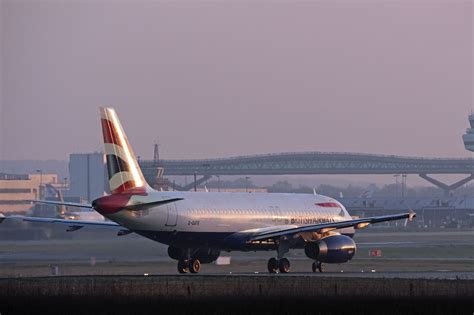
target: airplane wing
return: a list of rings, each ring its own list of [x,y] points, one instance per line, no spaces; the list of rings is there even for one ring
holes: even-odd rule
[[[58,201],[40,200],[31,200],[31,202],[44,204],[57,205],[61,205],[75,207],[79,207],[84,208],[93,209],[92,205],[90,204],[85,204],[68,202]]]
[[[299,233],[308,232],[325,232],[337,229],[352,227],[358,229],[366,227],[370,224],[405,219],[412,220],[417,214],[411,209],[408,213],[393,215],[379,216],[335,222],[319,224],[306,225],[298,227],[293,226],[286,229],[279,229],[276,231],[270,231],[266,230],[260,231],[253,231],[253,235],[250,237],[250,241],[258,241],[293,236]]]
[[[109,221],[97,221],[75,220],[62,219],[54,218],[36,217],[32,217],[19,215],[5,216],[0,213],[0,223],[6,220],[10,220],[27,222],[46,223],[67,225],[68,227],[67,231],[70,232],[78,230],[84,227],[91,227],[106,228],[120,230],[118,235],[124,235],[132,231],[130,231],[117,223]]]

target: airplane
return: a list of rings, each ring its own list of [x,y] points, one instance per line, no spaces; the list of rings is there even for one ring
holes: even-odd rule
[[[99,221],[105,221],[105,217],[95,211],[91,209],[88,211],[69,211],[65,205],[62,204],[57,206],[57,218],[75,220]],[[64,203],[64,199],[60,190],[56,189],[52,184],[46,184],[46,188],[51,194],[56,196],[59,200]]]
[[[322,263],[344,263],[350,261],[356,253],[356,244],[353,238],[355,231],[371,224],[396,220],[411,220],[417,215],[411,210],[406,213],[353,219],[342,204],[333,198],[317,194],[299,194],[277,193],[263,194],[243,193],[159,191],[153,190],[146,182],[115,110],[111,108],[100,108],[105,153],[111,194],[96,199],[90,204],[79,204],[67,202],[38,200],[40,203],[71,206],[93,209],[111,221],[95,221],[19,216],[0,216],[0,222],[8,220],[62,224],[69,226],[69,231],[73,231],[89,226],[118,229],[118,236],[133,233],[167,245],[170,258],[176,260],[179,273],[199,273],[202,264],[214,262],[222,252],[241,251],[276,251],[276,256],[268,259],[267,268],[269,273],[286,273],[290,271],[290,262],[284,255],[292,249],[303,249],[307,257],[313,260],[312,272],[323,272]]]
[[[359,195],[358,198],[363,199],[368,199],[372,198],[374,191],[373,189],[369,189],[367,190],[366,190]]]

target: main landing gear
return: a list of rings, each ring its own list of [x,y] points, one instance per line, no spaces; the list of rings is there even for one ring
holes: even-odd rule
[[[312,267],[312,271],[315,272],[319,271],[321,273],[323,272],[322,263],[319,261],[315,261],[314,263],[313,261]]]
[[[277,259],[275,258],[270,258],[267,265],[269,273],[277,273],[278,271],[281,273],[288,273],[290,269],[290,263],[288,259],[286,258]]]
[[[179,273],[189,273],[187,272],[194,273],[199,273],[201,264],[199,260],[195,258],[191,258],[193,259],[183,259],[178,261],[177,268]]]
[[[277,258],[270,258],[267,265],[269,273],[277,273],[278,271],[281,273],[288,273],[290,270],[290,263],[288,259],[283,257],[283,255],[289,251],[289,244],[287,241],[283,241],[279,243],[277,250]]]

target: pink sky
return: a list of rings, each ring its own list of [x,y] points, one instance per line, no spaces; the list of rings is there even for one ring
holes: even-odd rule
[[[163,158],[200,158],[291,151],[345,151],[420,156],[471,156],[464,149],[461,137],[468,125],[467,116],[473,107],[473,6],[471,1],[372,1],[256,2],[221,2],[79,1],[1,1],[1,90],[0,159],[67,159],[69,153],[102,150],[98,106],[115,106],[136,153],[144,158],[152,157],[153,142],[158,136]]]

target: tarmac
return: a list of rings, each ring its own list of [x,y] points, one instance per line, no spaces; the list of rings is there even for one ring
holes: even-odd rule
[[[154,314],[158,313],[215,314],[248,314],[301,313],[373,314],[423,313],[438,314],[459,313],[472,314],[474,310],[474,230],[462,231],[371,233],[361,233],[356,240],[359,244],[358,252],[353,260],[345,264],[325,264],[325,273],[311,273],[311,262],[302,251],[291,251],[287,256],[291,263],[291,272],[287,274],[267,274],[266,263],[274,252],[224,253],[220,255],[231,257],[230,265],[203,264],[200,274],[177,275],[176,263],[167,256],[167,246],[133,235],[123,237],[105,236],[86,231],[76,232],[66,239],[0,241],[0,314],[31,313],[31,309],[53,313]],[[382,257],[370,257],[370,249],[381,249]]]

